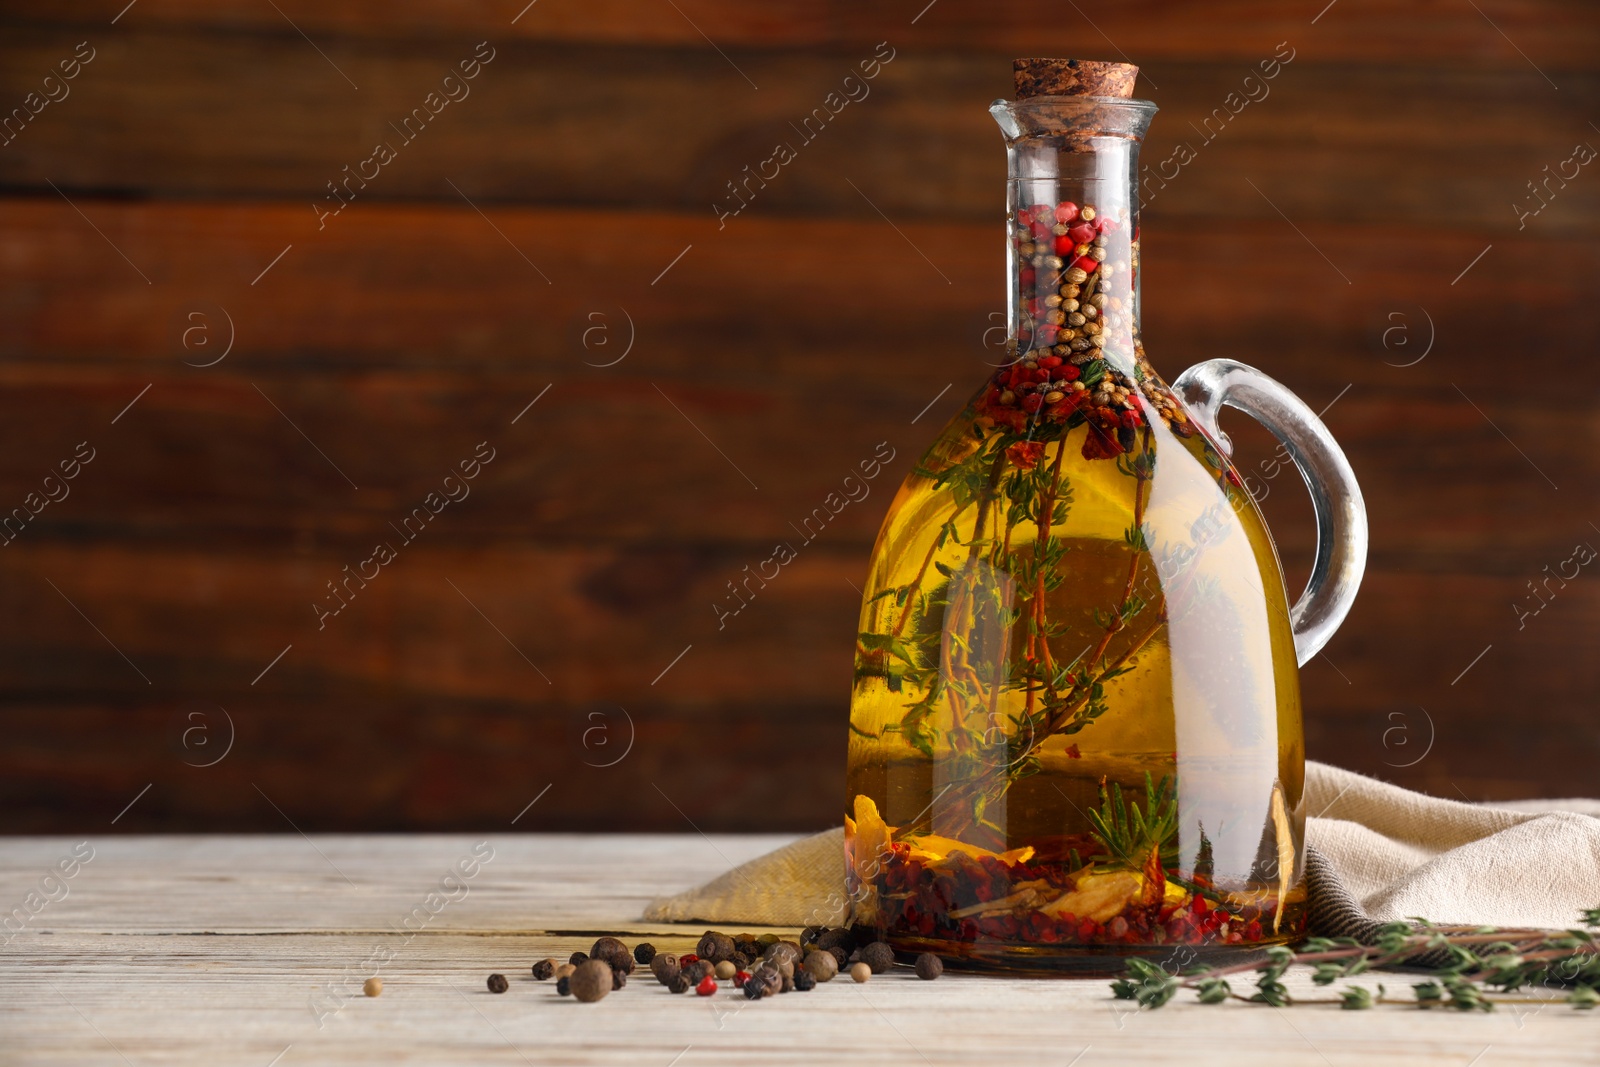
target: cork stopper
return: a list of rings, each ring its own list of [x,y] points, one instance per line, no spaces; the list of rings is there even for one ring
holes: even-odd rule
[[[1014,60],[1015,95],[1018,100],[1041,96],[1085,96],[1131,98],[1139,68],[1133,64],[1088,60],[1036,58],[1019,58]]]

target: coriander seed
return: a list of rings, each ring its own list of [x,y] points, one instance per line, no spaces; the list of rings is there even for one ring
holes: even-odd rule
[[[730,980],[733,978],[738,969],[734,963],[730,960],[724,960],[714,964],[714,974],[717,979],[725,981]]]
[[[367,979],[363,985],[363,992],[368,997],[375,997],[380,996],[383,990],[383,980],[379,977],[374,976]]]
[[[858,983],[864,983],[868,981],[872,975],[872,970],[866,963],[858,962],[850,967],[850,975],[853,980]]]

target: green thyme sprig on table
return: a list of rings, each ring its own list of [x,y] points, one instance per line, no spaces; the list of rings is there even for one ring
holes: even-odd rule
[[[1111,983],[1113,995],[1153,1009],[1168,1004],[1181,989],[1194,989],[1201,1004],[1216,1004],[1230,999],[1282,1007],[1297,1003],[1337,1003],[1346,1010],[1365,1010],[1379,1003],[1408,1003],[1389,998],[1385,986],[1346,985],[1336,999],[1294,1000],[1282,979],[1295,963],[1313,966],[1312,982],[1325,987],[1379,968],[1398,966],[1423,954],[1443,954],[1443,965],[1427,968],[1431,976],[1412,985],[1413,1003],[1418,1008],[1447,1007],[1463,1011],[1492,1011],[1497,1003],[1545,1003],[1544,998],[1507,996],[1525,987],[1542,986],[1566,989],[1565,1002],[1580,1010],[1600,1007],[1600,942],[1593,931],[1600,926],[1600,907],[1580,913],[1586,929],[1560,930],[1506,929],[1399,922],[1382,925],[1373,944],[1363,944],[1351,938],[1308,938],[1298,951],[1280,945],[1267,950],[1265,958],[1226,967],[1199,967],[1177,975],[1148,960],[1133,957],[1127,961],[1127,976]],[[1247,995],[1233,991],[1227,976],[1254,973],[1257,992]]]

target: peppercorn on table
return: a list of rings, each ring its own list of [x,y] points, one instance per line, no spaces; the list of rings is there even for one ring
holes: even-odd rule
[[[901,967],[858,985],[841,976],[812,990],[749,1002],[727,983],[713,996],[672,995],[642,967],[624,987],[594,1004],[579,1003],[531,975],[534,962],[588,948],[604,933],[674,952],[689,952],[705,927],[666,927],[637,922],[647,898],[691,885],[790,841],[789,835],[579,836],[514,834],[483,837],[432,836],[0,838],[0,1064],[400,1064],[653,1064],[681,1067],[712,1063],[982,1064],[1207,1063],[1280,1066],[1286,1063],[1445,1065],[1600,1063],[1600,1019],[1557,1003],[1467,1015],[1394,1006],[1354,1014],[1323,1003],[1276,1009],[1246,1004],[1197,1005],[1189,994],[1155,1012],[1110,997],[1106,980],[998,979],[952,973],[930,983]],[[1326,999],[1301,972],[1288,979],[1295,994]],[[507,976],[506,993],[488,992],[490,974]],[[380,996],[362,994],[374,976],[382,980]]]

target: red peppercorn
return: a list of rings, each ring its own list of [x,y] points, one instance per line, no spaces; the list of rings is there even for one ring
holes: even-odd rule
[[[1079,207],[1071,201],[1063,201],[1055,209],[1054,216],[1059,223],[1069,223],[1078,217]]]
[[[1093,241],[1096,231],[1094,224],[1089,222],[1082,222],[1070,228],[1066,236],[1070,238],[1069,246],[1089,243]]]
[[[1022,399],[1021,405],[1023,409],[1031,414],[1039,411],[1043,404],[1043,397],[1036,393],[1027,396]]]
[[[1034,268],[1029,267],[1022,269],[1019,273],[1019,281],[1021,286],[1025,288],[1033,285],[1036,275]]]
[[[1059,331],[1059,327],[1053,324],[1046,323],[1037,327],[1036,336],[1041,343],[1046,346],[1055,344],[1056,338]],[[1038,379],[1042,381],[1046,379]]]
[[[699,957],[694,954],[686,954],[679,956],[679,968],[685,968],[689,965],[698,961]]]
[[[741,969],[736,972],[733,980],[736,988],[742,988],[750,976],[749,972]]]
[[[1042,204],[1037,204],[1031,207],[1029,211],[1033,219],[1040,221],[1049,218],[1053,215],[1053,209],[1050,205]]]
[[[708,975],[696,986],[695,991],[699,996],[710,996],[717,992],[719,987],[715,979]]]
[[[1059,366],[1064,362],[1061,357],[1052,355],[1040,358],[1038,361],[1041,367],[1050,368],[1054,368]]]
[[[1061,378],[1067,381],[1076,381],[1081,375],[1081,371],[1079,367],[1070,364],[1061,368],[1059,373]]]
[[[1056,255],[1065,257],[1071,255],[1076,244],[1082,242],[1077,242],[1073,241],[1070,235],[1062,235],[1054,237],[1054,250]]]
[[[1094,273],[1099,266],[1099,261],[1088,255],[1085,255],[1078,258],[1072,265],[1090,274]]]

